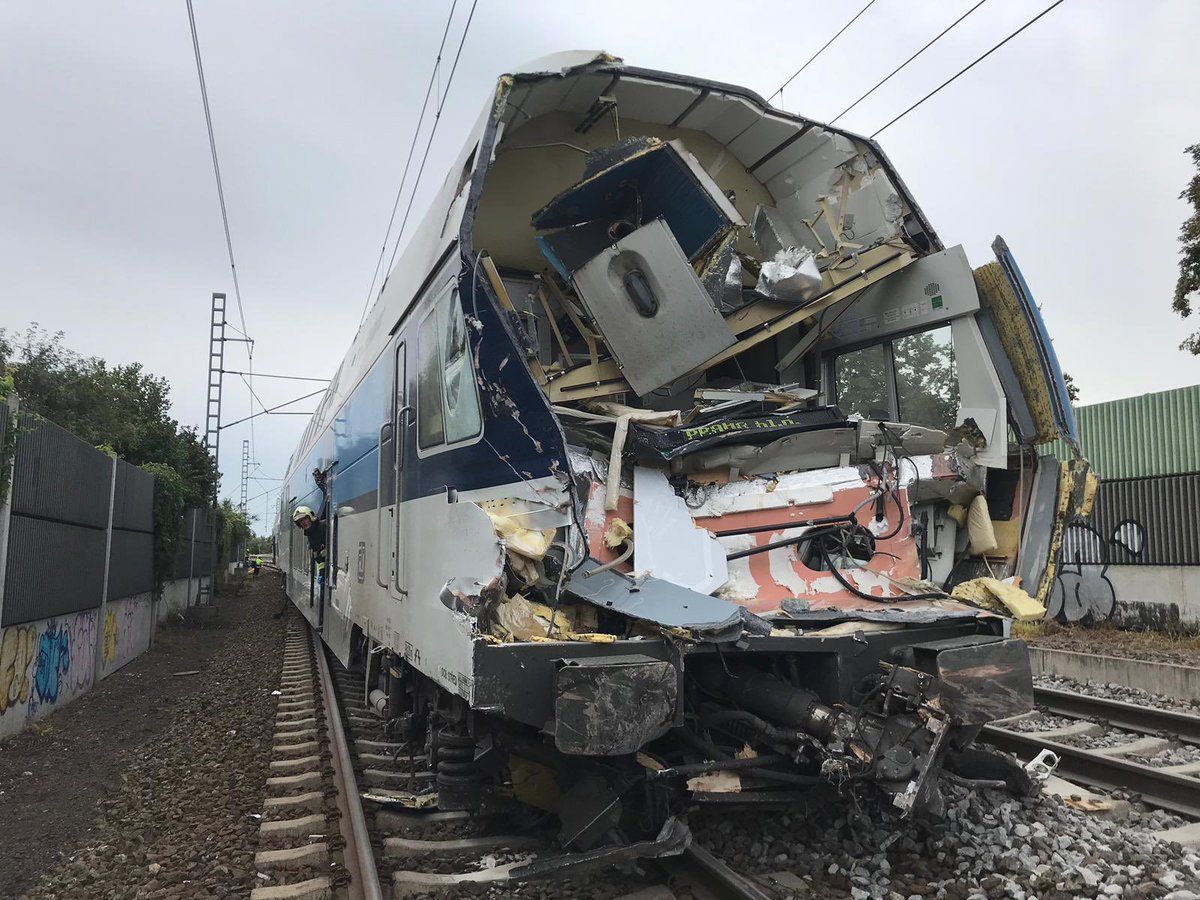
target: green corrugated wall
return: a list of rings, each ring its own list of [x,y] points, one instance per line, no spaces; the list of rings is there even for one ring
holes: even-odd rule
[[[1120,399],[1103,403],[1075,407],[1083,453],[1103,480],[1175,474],[1200,471],[1200,384],[1182,388]],[[1060,440],[1042,447],[1061,460],[1070,459],[1070,451]]]

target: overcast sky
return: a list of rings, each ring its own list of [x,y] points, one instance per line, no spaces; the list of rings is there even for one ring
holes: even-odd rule
[[[879,138],[947,246],[962,242],[975,265],[987,261],[995,234],[1006,237],[1041,305],[1064,368],[1074,375],[1087,403],[1200,382],[1200,361],[1176,349],[1190,328],[1170,311],[1184,206],[1177,196],[1191,174],[1184,147],[1200,140],[1200,4],[1190,0],[1069,0]],[[0,324],[19,331],[31,321],[66,333],[68,346],[118,363],[137,361],[170,380],[179,421],[202,425],[210,293],[232,292],[184,1],[9,3],[0,6]],[[248,327],[257,340],[256,371],[328,377],[356,329],[449,2],[245,2],[194,0]],[[497,75],[528,59],[563,49],[603,48],[633,64],[742,84],[768,96],[861,6],[861,0],[786,2],[480,2],[416,203],[422,209],[488,97]],[[974,0],[880,0],[783,94],[784,107],[826,121],[970,6]],[[839,124],[868,134],[1044,7],[1049,0],[992,0]],[[272,416],[255,420],[256,476],[281,476],[305,418]],[[244,424],[222,436],[223,492],[236,500]],[[257,381],[256,389],[268,406],[299,396],[303,383]],[[236,378],[226,388],[226,421],[249,414],[248,392]],[[255,498],[250,511],[266,520],[276,495]],[[470,3],[460,0],[450,43],[455,45]],[[231,344],[231,368],[240,367],[241,347]],[[277,482],[254,481],[252,499]]]

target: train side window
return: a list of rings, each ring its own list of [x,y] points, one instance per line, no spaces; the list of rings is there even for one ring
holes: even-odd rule
[[[959,390],[950,325],[941,327],[908,335],[892,341],[896,387],[899,404],[899,421],[943,429],[954,428],[959,402]]]
[[[890,388],[888,374],[889,363],[887,349],[883,343],[871,346],[839,355],[834,363],[837,404],[842,413],[848,415],[856,413],[864,418],[870,418],[873,410],[890,410]]]
[[[439,348],[437,315],[431,309],[420,325],[418,340],[418,444],[422,448],[435,446],[445,441],[442,390],[442,369]]]
[[[466,324],[456,291],[448,293],[438,305],[441,328],[444,365],[443,381],[445,401],[445,440],[451,444],[476,436],[480,432],[482,423],[472,364],[468,348]]]
[[[890,420],[948,430],[955,425],[959,402],[959,388],[950,326],[946,325],[894,338],[840,354],[834,359],[833,370],[837,406],[845,414],[857,413],[866,419],[882,413]]]

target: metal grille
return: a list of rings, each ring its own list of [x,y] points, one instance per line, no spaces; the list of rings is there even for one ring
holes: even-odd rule
[[[7,626],[100,606],[103,582],[106,535],[103,530],[14,515],[10,521],[9,543],[2,625]]]
[[[110,600],[153,590],[153,475],[127,463],[114,460],[58,426],[28,413],[20,417],[13,475],[12,509],[2,622],[6,626],[98,607],[104,595],[105,551],[112,496],[112,535],[108,585]]]
[[[28,414],[22,414],[16,450],[12,492],[12,511],[14,515],[25,515],[104,530],[107,526],[111,470],[112,463],[110,458],[55,424]]]
[[[153,503],[154,475],[118,459],[116,466],[116,477],[114,489],[113,528],[148,533],[154,531]]]
[[[201,577],[211,575],[214,561],[211,540],[212,533],[210,527],[212,519],[210,509],[189,508],[185,511],[180,540],[176,550],[173,574],[175,578]]]
[[[154,587],[153,568],[153,535],[148,533],[113,529],[112,537],[111,554],[109,565],[108,601],[152,591]]]
[[[1093,517],[1097,530],[1107,537],[1121,521],[1131,519],[1139,521],[1146,530],[1145,550],[1137,559],[1119,548],[1110,553],[1110,562],[1122,564],[1160,565],[1200,565],[1200,472],[1182,475],[1110,481],[1101,484]]]
[[[1200,384],[1187,387],[1079,407],[1075,409],[1083,453],[1101,477],[1107,479],[1126,479],[1200,471]],[[1070,451],[1060,440],[1047,446],[1048,451],[1061,460],[1071,459]]]

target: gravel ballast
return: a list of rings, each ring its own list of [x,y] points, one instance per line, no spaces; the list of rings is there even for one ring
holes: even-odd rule
[[[972,791],[945,784],[947,808],[943,822],[925,825],[899,821],[891,812],[871,802],[861,803],[858,817],[847,815],[854,807],[834,806],[803,815],[709,815],[693,820],[696,839],[741,871],[760,875],[788,871],[805,886],[782,889],[782,896],[801,898],[841,898],[890,900],[931,897],[957,900],[1010,897],[1061,900],[1074,897],[1187,898],[1200,887],[1200,856],[1152,836],[1171,818],[1150,813],[1118,822],[1076,812],[1043,795],[1020,799],[997,791]]]
[[[1181,712],[1195,715],[1200,714],[1200,705],[1195,702],[1147,692],[1139,689],[1116,683],[1084,682],[1057,676],[1035,676],[1034,683],[1036,687],[1084,694],[1105,699],[1117,700],[1138,705]]]
[[[270,617],[278,608],[278,581],[265,575],[247,582],[239,595],[221,599],[232,633],[199,678],[205,679],[196,691],[178,701],[171,723],[159,739],[139,749],[122,776],[121,788],[112,799],[104,801],[89,840],[77,849],[61,848],[65,858],[43,876],[28,898],[101,897],[178,899],[245,896],[256,883],[253,858],[271,750],[282,650],[284,621]]]

